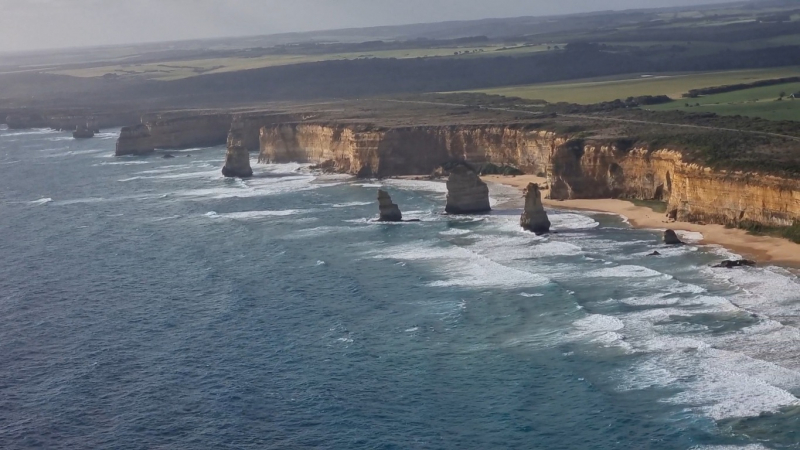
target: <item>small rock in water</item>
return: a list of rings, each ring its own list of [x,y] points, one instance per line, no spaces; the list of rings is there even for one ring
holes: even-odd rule
[[[379,221],[384,222],[402,222],[402,214],[398,206],[392,202],[392,200],[388,193],[382,190],[378,190],[378,197],[380,216]]]
[[[670,245],[682,245],[684,244],[679,238],[674,230],[669,229],[665,231],[663,239],[665,244]]]
[[[654,251],[653,253],[646,255],[649,256],[661,256],[661,253],[657,251]]]
[[[520,222],[523,229],[533,232],[538,235],[547,234],[550,230],[551,224],[543,206],[539,185],[531,182],[524,191],[525,199],[525,207]]]
[[[164,154],[163,157],[165,159],[170,159],[175,158],[175,156],[171,154]]]
[[[725,268],[730,269],[738,267],[744,267],[755,266],[756,264],[754,261],[742,259],[743,260],[728,260],[714,266],[712,267],[719,268]]]
[[[241,146],[235,145],[230,145],[227,150],[225,164],[222,170],[223,176],[229,178],[248,178],[253,176],[253,171],[250,164],[249,153],[247,149]]]

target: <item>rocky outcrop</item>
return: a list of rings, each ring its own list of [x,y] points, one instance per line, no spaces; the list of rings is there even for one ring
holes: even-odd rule
[[[248,151],[246,148],[239,146],[232,146],[227,149],[225,164],[222,170],[222,174],[226,177],[232,177],[245,178],[252,177],[253,173],[250,163],[250,156]]]
[[[398,206],[392,202],[392,200],[388,193],[382,190],[378,190],[378,194],[379,210],[380,214],[379,221],[384,222],[402,222],[402,214]]]
[[[450,176],[447,182],[447,191],[448,189],[446,211],[449,214],[468,214],[485,213],[491,211],[488,186],[484,183],[473,169],[465,165],[460,165],[450,170]]]
[[[530,183],[524,191],[525,201],[524,211],[520,222],[523,229],[533,232],[538,235],[549,233],[551,224],[543,206],[541,192],[538,184]]]
[[[684,244],[677,235],[675,231],[668,228],[664,233],[663,240],[666,245],[682,245]]]
[[[231,126],[232,114],[201,114],[186,116],[179,115],[175,117],[164,115],[147,116],[142,118],[142,124],[130,127],[124,127],[117,142],[116,156],[133,155],[141,155],[151,153],[157,149],[183,149],[197,147],[208,147],[226,144]]]
[[[120,136],[117,141],[115,154],[116,156],[133,155],[142,155],[154,152],[156,147],[152,144],[150,130],[145,124],[134,125],[136,126],[123,127],[120,132]]]
[[[93,138],[95,135],[95,131],[87,126],[77,127],[73,133],[73,139],[84,139]]]
[[[743,260],[727,260],[712,267],[717,268],[724,268],[731,269],[739,267],[749,267],[757,265],[754,261],[741,259]]]

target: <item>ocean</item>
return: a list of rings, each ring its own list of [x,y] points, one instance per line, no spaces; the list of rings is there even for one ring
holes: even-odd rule
[[[540,238],[519,229],[519,209],[498,209],[489,216],[444,216],[446,188],[439,181],[365,180],[315,174],[302,164],[254,165],[256,176],[246,181],[222,178],[223,147],[169,152],[177,157],[113,157],[116,130],[80,142],[59,131],[2,129],[0,137],[0,449],[97,449],[771,449],[800,448],[800,279],[780,267],[713,269],[709,265],[732,256],[724,248],[695,245],[665,249],[655,231],[635,230],[618,216],[568,211],[549,211],[555,234]],[[412,223],[377,224],[376,189],[386,188]],[[492,203],[500,206],[521,197],[514,189],[492,185]]]

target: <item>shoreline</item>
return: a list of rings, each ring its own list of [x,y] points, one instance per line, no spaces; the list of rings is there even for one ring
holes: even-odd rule
[[[637,206],[627,200],[609,199],[585,199],[560,201],[543,199],[544,206],[553,208],[576,210],[619,215],[627,219],[632,228],[658,230],[672,229],[678,231],[701,233],[704,238],[696,243],[702,245],[713,244],[720,245],[747,259],[751,259],[758,263],[768,263],[800,270],[800,245],[782,238],[752,235],[743,230],[727,228],[723,225],[709,224],[704,225],[686,222],[668,222],[664,215],[644,206]],[[530,183],[547,184],[546,178],[529,175],[511,176],[489,175],[481,177],[484,181],[517,188],[521,191]],[[543,189],[543,197],[549,192]]]

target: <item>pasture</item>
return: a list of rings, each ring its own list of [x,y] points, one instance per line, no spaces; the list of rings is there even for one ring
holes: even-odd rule
[[[794,67],[759,69],[703,73],[679,74],[641,74],[624,77],[584,80],[573,82],[524,85],[469,91],[488,94],[542,100],[552,103],[565,102],[581,104],[590,104],[645,95],[665,95],[680,100],[682,95],[692,89],[750,82],[767,79],[795,76],[800,75],[800,68]],[[695,103],[700,99],[691,99]],[[780,90],[775,92],[775,99]]]

